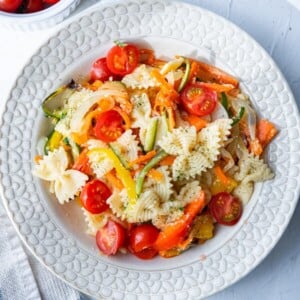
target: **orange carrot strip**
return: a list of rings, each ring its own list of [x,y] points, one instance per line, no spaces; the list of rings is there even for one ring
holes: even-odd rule
[[[183,118],[189,122],[190,125],[195,127],[197,131],[199,131],[205,127],[208,123],[209,122],[197,116],[190,114],[189,114]]]
[[[202,83],[202,85],[203,85],[217,92],[217,93],[228,92],[234,89],[236,89],[234,88],[236,87],[231,84],[226,84],[210,83]]]
[[[197,61],[192,61],[191,64],[190,74],[189,75],[188,82],[191,82],[193,78],[195,78],[197,75],[199,71],[199,66]]]
[[[263,148],[260,142],[256,137],[254,140],[250,140],[249,143],[249,148],[250,152],[257,156],[260,156],[263,152]]]
[[[226,185],[229,181],[229,179],[225,174],[221,168],[220,166],[215,166],[214,169],[214,171],[216,175],[221,182]]]
[[[151,151],[146,154],[139,157],[135,160],[130,162],[129,165],[130,166],[134,166],[132,165],[144,163],[148,161],[156,155],[156,151],[154,150]]]
[[[162,159],[159,163],[159,165],[164,166],[169,166],[173,164],[176,157],[171,155],[166,156],[163,160]]]
[[[262,119],[258,122],[257,129],[257,137],[259,141],[263,148],[265,148],[277,133],[278,132],[273,123],[269,122],[268,120]]]
[[[199,69],[197,75],[199,77],[204,81],[210,82],[214,82],[224,84],[231,84],[235,87],[239,87],[239,82],[236,78],[220,69],[212,65],[199,61],[197,61]]]
[[[205,195],[203,191],[201,191],[199,197],[195,200],[186,206],[184,213],[179,219],[172,223],[166,225],[163,230],[159,233],[158,237],[154,244],[154,248],[158,251],[163,251],[171,249],[176,247],[181,244],[184,240],[196,215],[202,211],[205,206]]]
[[[127,113],[120,108],[116,106],[117,107],[112,108],[115,110],[120,114],[123,119],[125,123],[125,129],[127,130],[131,128],[131,121]]]
[[[173,130],[174,129],[176,125],[175,116],[175,111],[170,107],[168,107],[167,110],[168,120],[169,130]]]
[[[34,158],[35,163],[37,163],[38,164],[41,159],[42,161],[42,156],[40,155],[36,155]]]
[[[148,173],[147,176],[148,176],[152,179],[156,181],[162,181],[163,177],[163,173],[162,173],[159,171],[155,169],[151,169]]]
[[[117,188],[117,189],[121,190],[125,187],[124,186],[120,179],[114,175],[116,174],[112,173],[114,172],[112,171],[109,172],[105,174],[106,179],[110,182],[112,186]]]
[[[153,69],[150,74],[152,76],[163,86],[161,87],[164,87],[168,89],[173,89],[171,85],[166,81],[164,77],[157,69]]]

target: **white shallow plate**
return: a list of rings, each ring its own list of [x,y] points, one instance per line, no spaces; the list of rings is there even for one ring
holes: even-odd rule
[[[2,120],[0,150],[2,191],[5,204],[10,217],[22,239],[37,257],[53,272],[73,286],[90,295],[110,299],[147,299],[153,297],[160,299],[185,299],[206,297],[232,284],[252,270],[272,249],[286,228],[296,205],[299,193],[299,116],[292,94],[285,80],[271,59],[257,43],[241,30],[224,19],[200,8],[170,1],[139,1],[131,0],[97,5],[83,17],[65,28],[47,42],[31,59],[17,80],[6,105]],[[215,238],[201,246],[195,247],[173,259],[156,258],[150,261],[141,261],[130,255],[119,255],[115,257],[102,257],[95,246],[94,239],[86,235],[84,220],[77,205],[73,202],[61,207],[49,193],[47,185],[31,175],[38,137],[50,131],[41,110],[41,102],[50,92],[71,79],[87,73],[94,59],[104,55],[116,39],[152,46],[159,57],[170,57],[177,53],[207,60],[234,74],[241,80],[242,88],[249,93],[256,108],[262,115],[275,123],[280,132],[270,147],[266,157],[276,175],[274,180],[257,185],[253,196],[246,208],[240,222],[234,227],[218,227]]]

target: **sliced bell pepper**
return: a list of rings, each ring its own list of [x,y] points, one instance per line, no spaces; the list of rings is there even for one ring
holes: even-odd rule
[[[172,223],[166,225],[163,230],[159,233],[158,237],[154,244],[154,248],[158,251],[164,251],[169,250],[175,248],[183,242],[185,238],[191,227],[193,221],[197,214],[201,212],[205,206],[205,193],[201,190],[199,197],[195,200],[186,206],[184,213],[179,219]]]
[[[88,152],[88,156],[97,155],[98,155],[100,160],[103,157],[107,158],[111,160],[116,170],[116,172],[119,178],[127,191],[127,192],[129,199],[129,203],[132,205],[136,204],[137,194],[135,190],[135,184],[130,172],[123,166],[119,159],[112,150],[113,149],[101,148],[96,148],[94,149],[93,149]]]

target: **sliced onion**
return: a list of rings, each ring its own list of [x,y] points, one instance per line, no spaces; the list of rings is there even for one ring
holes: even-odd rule
[[[213,121],[214,121],[218,119],[227,119],[229,118],[228,114],[226,110],[221,103],[217,102],[217,103],[216,107],[214,111],[211,115],[212,122]]]

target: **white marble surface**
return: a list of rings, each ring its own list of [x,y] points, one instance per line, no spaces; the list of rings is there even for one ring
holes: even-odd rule
[[[300,12],[296,7],[300,7],[298,0],[262,0],[258,1],[246,0],[187,0],[186,2],[204,7],[230,20],[247,32],[260,43],[273,58],[279,67],[289,83],[296,99],[299,108],[300,102]],[[284,299],[292,300],[300,299],[300,236],[298,232],[300,228],[300,209],[299,204],[288,228],[279,242],[266,259],[251,273],[234,285],[208,299],[213,300],[273,299],[271,300]],[[60,27],[54,28],[40,32],[24,33],[4,30],[0,27],[0,37],[1,41],[0,52],[0,111],[16,77],[33,52],[53,33]],[[98,0],[83,0],[76,14]]]

